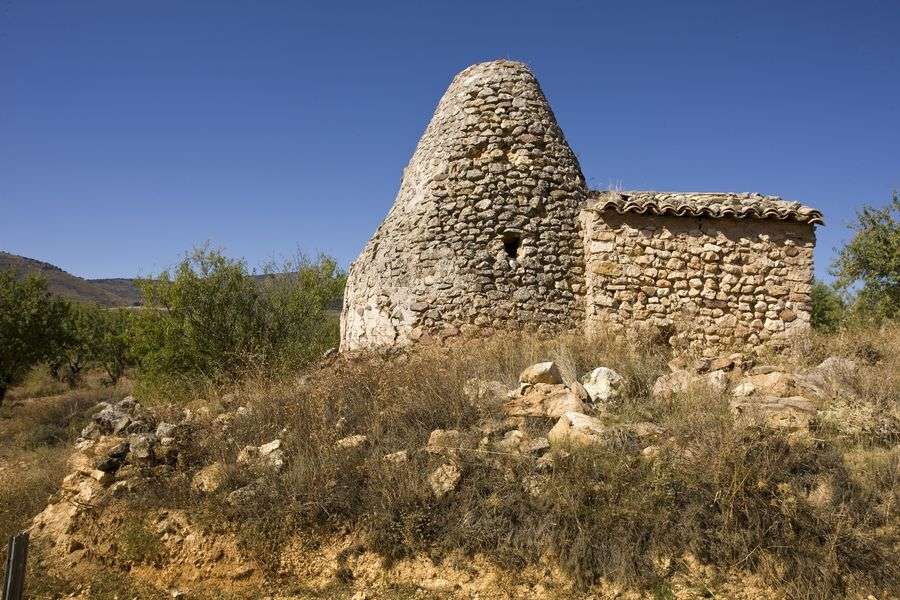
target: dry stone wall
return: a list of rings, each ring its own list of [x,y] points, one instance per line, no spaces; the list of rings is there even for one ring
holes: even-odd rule
[[[425,337],[489,335],[499,330],[555,331],[563,328],[590,332],[603,328],[650,328],[666,335],[677,349],[714,354],[724,349],[772,347],[809,328],[814,226],[823,222],[821,212],[799,203],[754,193],[624,191],[589,192],[580,168],[535,77],[524,64],[502,60],[474,65],[456,76],[439,103],[405,170],[392,208],[349,271],[341,319],[341,350],[400,346]]]
[[[500,329],[556,329],[581,324],[584,271],[582,239],[578,230],[578,215],[586,197],[585,182],[576,157],[569,147],[535,77],[523,64],[507,60],[474,65],[457,75],[442,98],[404,173],[395,203],[379,229],[350,269],[341,320],[341,349],[399,345],[429,335],[484,334]]]
[[[587,209],[581,214],[585,233],[586,293],[586,329],[646,327],[670,333],[673,347],[712,355],[724,348],[777,346],[790,336],[808,329],[810,319],[813,248],[815,239],[813,225],[791,221],[649,215]]]

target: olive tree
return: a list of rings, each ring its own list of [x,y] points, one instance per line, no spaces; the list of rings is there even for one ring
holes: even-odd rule
[[[9,388],[19,382],[34,365],[47,358],[60,335],[60,328],[67,310],[67,304],[49,293],[45,279],[32,275],[20,281],[12,271],[1,271],[0,276],[0,404]]]
[[[900,196],[895,192],[890,203],[884,209],[865,206],[857,213],[857,221],[851,226],[853,237],[840,251],[833,267],[837,288],[843,290],[857,290],[853,307],[855,314],[868,318],[900,318]]]

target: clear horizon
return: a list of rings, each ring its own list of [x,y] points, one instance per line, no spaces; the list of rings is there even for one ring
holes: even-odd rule
[[[592,188],[761,192],[803,202],[824,211],[827,226],[817,229],[816,276],[826,279],[834,248],[847,238],[847,226],[863,203],[884,207],[900,184],[900,76],[900,4],[891,1],[775,3],[667,2],[613,3],[541,2],[340,4],[213,2],[135,4],[105,1],[81,3],[12,1],[0,7],[0,226],[0,249],[50,263],[89,279],[148,275],[172,265],[184,252],[207,241],[254,265],[297,251],[329,253],[345,266],[354,259],[391,207],[404,168],[439,99],[455,73],[473,63],[499,58],[522,60],[533,68]]]

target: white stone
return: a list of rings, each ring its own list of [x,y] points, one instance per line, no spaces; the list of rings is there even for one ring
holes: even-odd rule
[[[624,383],[624,378],[614,370],[606,367],[597,367],[582,378],[582,384],[590,397],[592,402],[603,402],[614,399],[619,396],[622,387]]]

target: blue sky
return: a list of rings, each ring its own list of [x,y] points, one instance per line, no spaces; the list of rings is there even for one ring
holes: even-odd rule
[[[533,67],[592,186],[634,189],[758,191],[803,201],[824,210],[828,226],[819,229],[817,272],[822,276],[856,209],[863,203],[885,204],[900,181],[900,1],[814,2],[639,2],[471,2],[85,1],[0,0],[0,249],[44,260],[86,277],[146,275],[172,264],[184,251],[207,240],[254,264],[298,250],[329,252],[345,264],[355,257],[390,207],[404,166],[452,75],[472,63],[498,58],[522,59]]]

